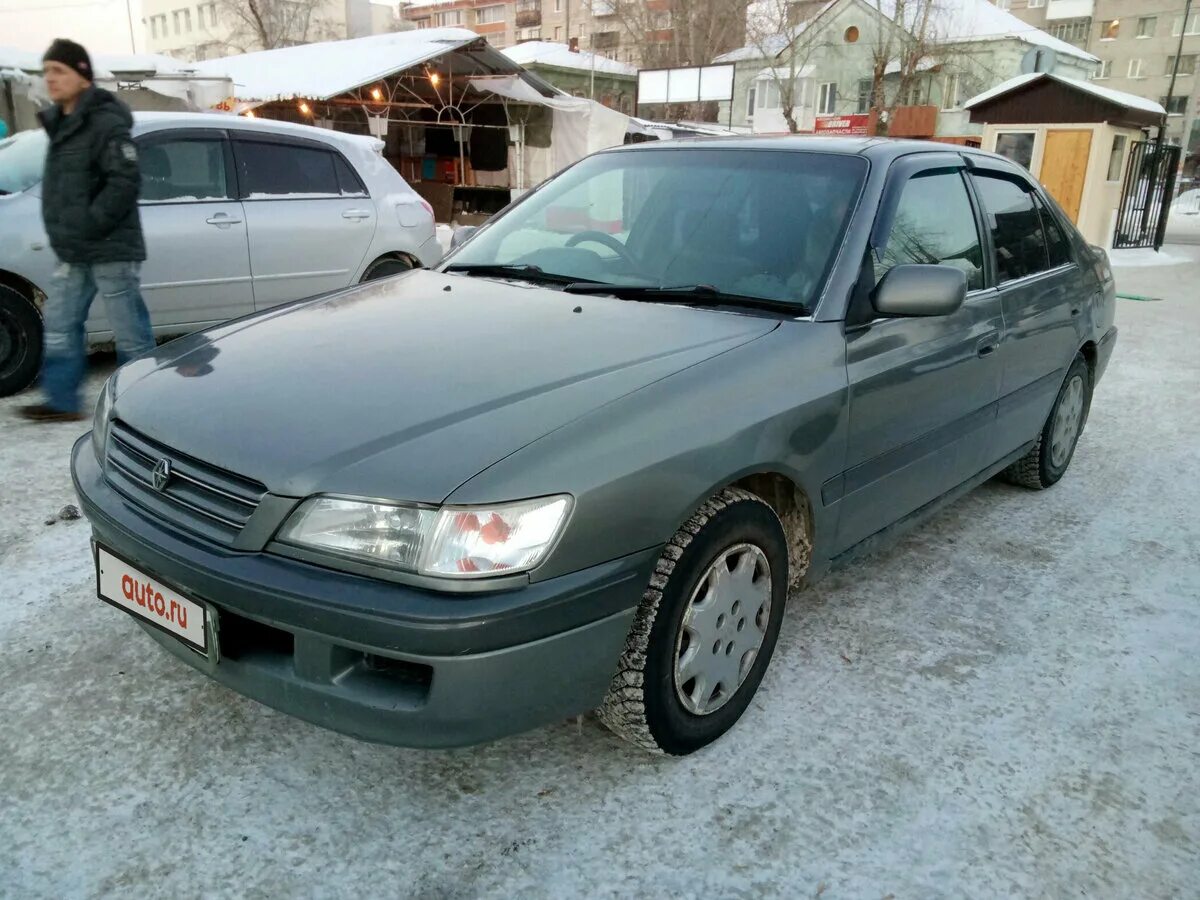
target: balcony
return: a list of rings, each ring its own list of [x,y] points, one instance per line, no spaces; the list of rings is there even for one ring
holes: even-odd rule
[[[1046,8],[1046,18],[1047,22],[1070,19],[1092,18],[1094,5],[1093,0],[1048,0]]]
[[[616,11],[616,4],[619,0],[592,0],[591,5],[591,12],[594,17],[603,17],[615,15]]]
[[[594,33],[592,41],[592,48],[598,50],[611,50],[619,47],[620,43],[620,31],[605,31]]]
[[[900,106],[895,109],[888,124],[887,133],[889,137],[929,138],[935,134],[938,111],[937,107],[932,105],[922,105],[920,106]]]
[[[536,27],[542,25],[542,15],[540,6],[533,8],[527,8],[524,4],[517,7],[515,15],[515,23],[517,28]]]

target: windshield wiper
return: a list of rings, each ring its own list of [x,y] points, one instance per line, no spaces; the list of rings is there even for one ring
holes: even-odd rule
[[[604,285],[599,282],[580,282],[578,277],[545,271],[540,266],[529,264],[461,264],[447,266],[444,271],[457,274],[507,278],[545,284],[564,285],[582,284],[600,287]]]
[[[651,301],[660,299],[680,302],[689,305],[708,307],[732,306],[784,313],[794,317],[806,315],[810,312],[803,304],[780,300],[726,292],[707,284],[672,286],[601,284],[590,282],[574,282],[563,287],[564,292],[580,294],[609,294],[625,299],[646,300]]]

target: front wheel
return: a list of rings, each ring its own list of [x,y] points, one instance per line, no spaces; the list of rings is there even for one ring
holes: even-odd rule
[[[1048,488],[1061,479],[1070,464],[1090,408],[1092,393],[1091,372],[1084,357],[1078,354],[1069,369],[1047,419],[1034,445],[1023,457],[1003,471],[1002,476],[1011,483],[1036,490]]]
[[[31,385],[39,373],[42,357],[42,319],[35,305],[26,297],[9,287],[0,284],[0,396],[8,396],[16,393]]]
[[[675,755],[689,754],[718,738],[738,721],[758,688],[774,650],[783,616],[788,580],[788,553],[783,527],[772,508],[750,492],[729,488],[709,499],[666,545],[638,610],[610,690],[598,712],[601,721],[620,736],[648,750]]]

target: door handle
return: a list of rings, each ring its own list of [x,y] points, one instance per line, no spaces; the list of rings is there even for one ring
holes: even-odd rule
[[[1081,309],[1077,307],[1073,307],[1075,308],[1071,308],[1070,313],[1073,318],[1081,314]]]
[[[976,345],[976,352],[978,357],[982,358],[990,355],[998,349],[1000,342],[1000,336],[999,332],[992,332],[980,338]]]
[[[359,220],[369,218],[371,214],[370,211],[361,209],[351,209],[343,212],[341,217],[348,219]]]
[[[239,218],[235,218],[223,213],[218,213],[206,219],[206,224],[215,225],[219,227],[224,226],[228,226],[234,224],[239,224],[243,221]]]

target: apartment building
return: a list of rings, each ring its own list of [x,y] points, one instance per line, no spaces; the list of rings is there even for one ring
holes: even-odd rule
[[[147,51],[186,61],[204,60],[263,48],[257,43],[241,18],[231,11],[225,0],[144,0],[142,6]],[[279,46],[325,40],[360,37],[397,30],[406,26],[391,6],[372,3],[367,0],[316,0],[316,4],[290,3],[281,0],[276,4],[262,7],[269,13],[267,27],[274,34]]]
[[[1092,77],[1100,84],[1160,102],[1168,109],[1167,138],[1190,149],[1192,153],[1200,152],[1200,2],[1194,2],[1185,23],[1184,18],[1186,0],[996,0],[997,4],[1027,23],[1098,56],[1102,62]],[[1173,92],[1168,101],[1167,94],[1176,55],[1180,62]],[[1184,49],[1178,51],[1182,35]]]
[[[487,37],[490,44],[501,48],[532,40],[553,41],[575,46],[582,50],[594,52],[609,59],[637,66],[640,61],[641,42],[634,39],[633,17],[619,14],[616,0],[466,0],[416,0],[403,8],[403,15],[418,28],[441,27],[465,27]],[[646,0],[647,10],[657,6],[666,11],[670,0]],[[638,24],[643,17],[639,9]]]

